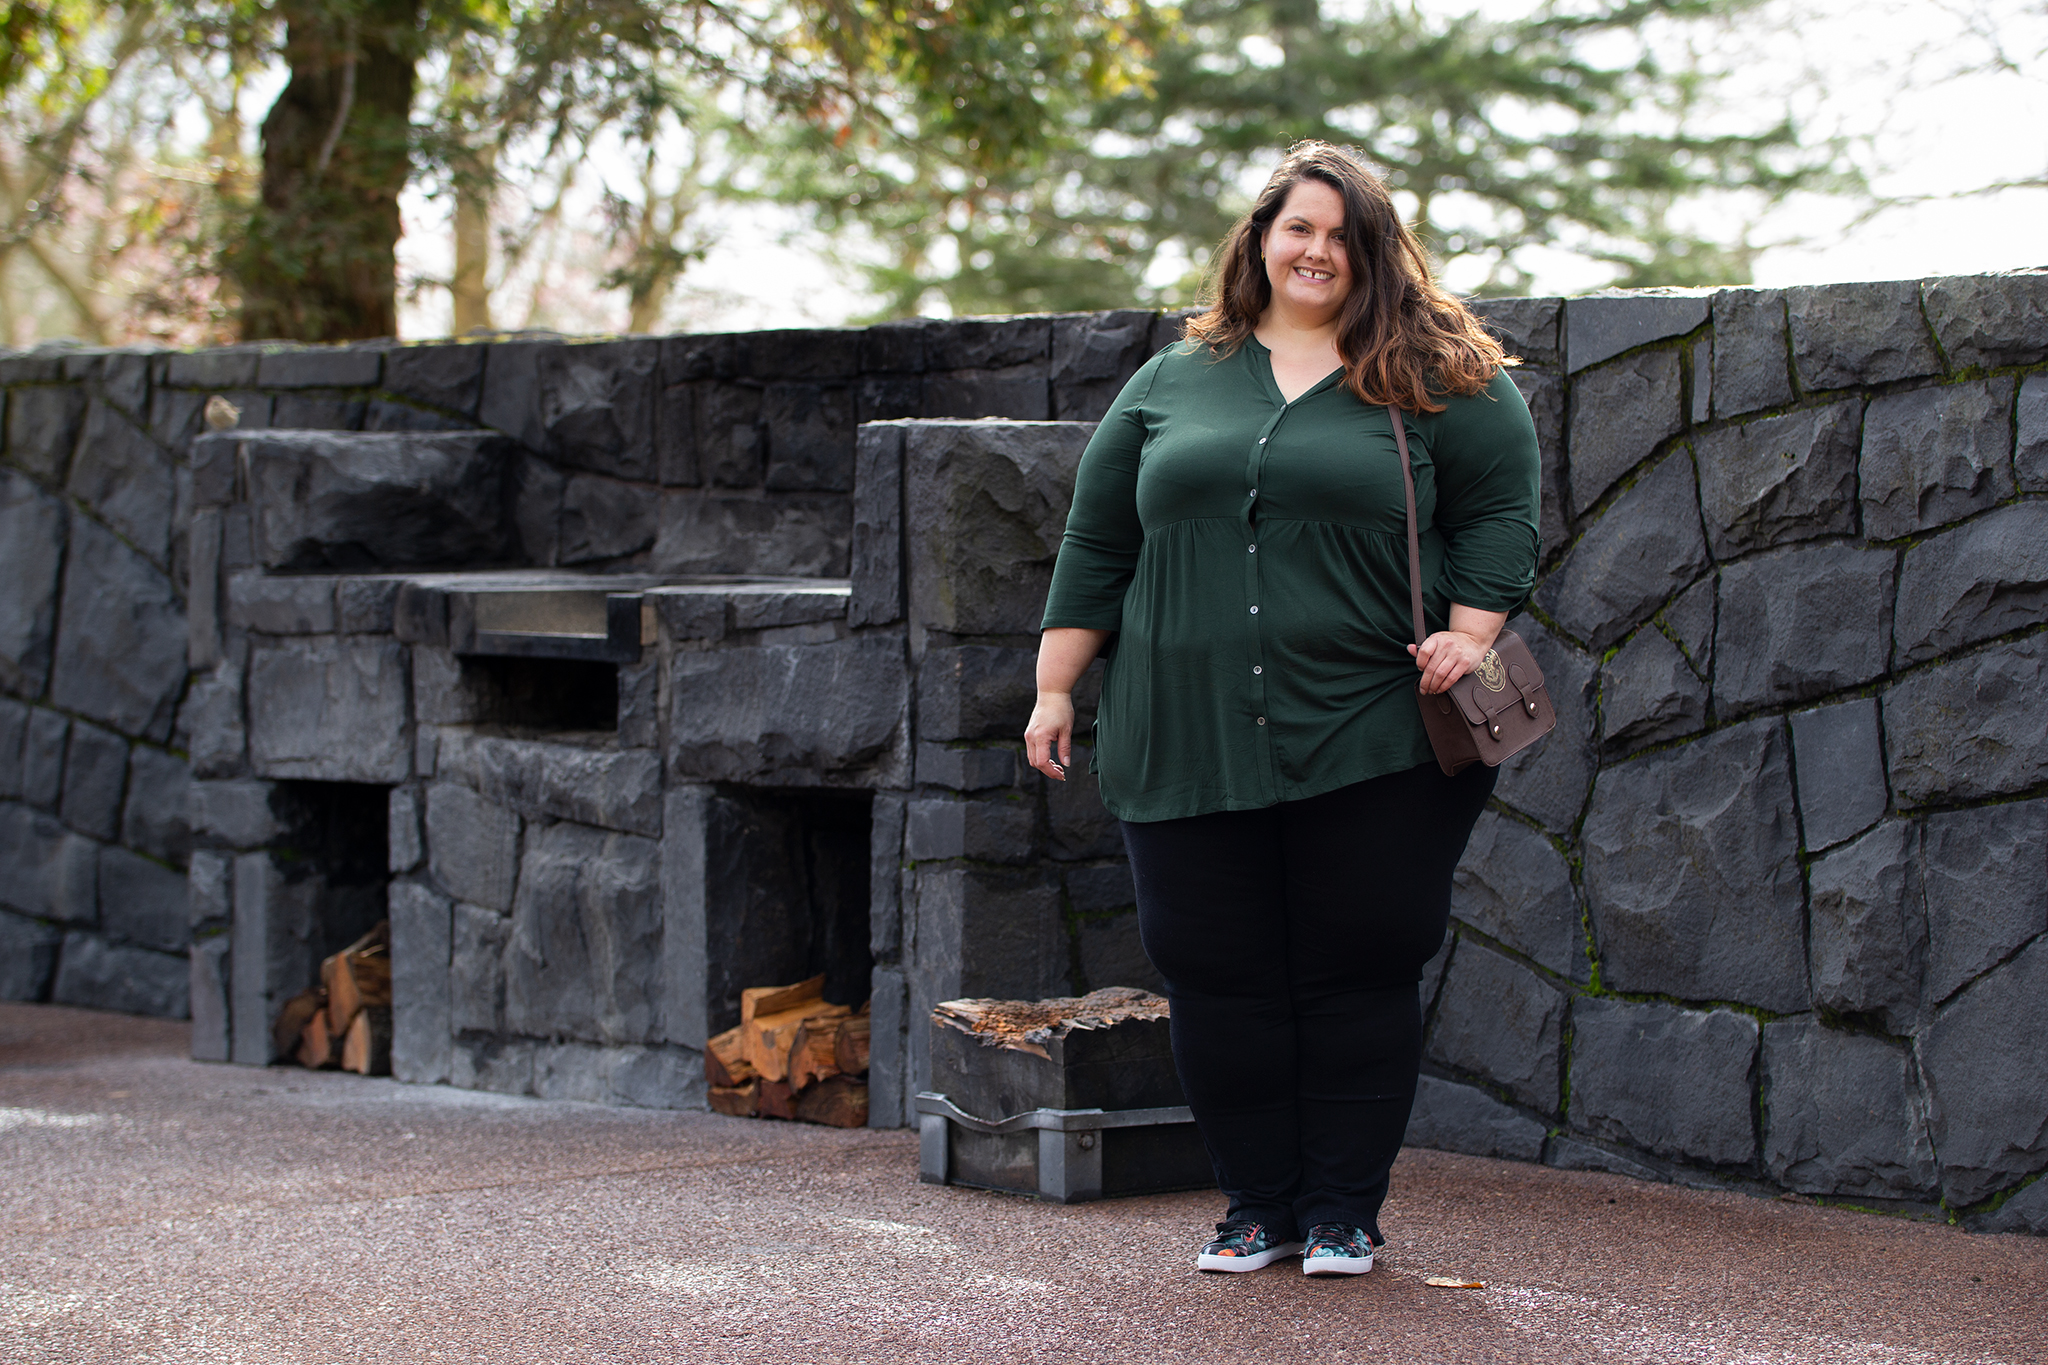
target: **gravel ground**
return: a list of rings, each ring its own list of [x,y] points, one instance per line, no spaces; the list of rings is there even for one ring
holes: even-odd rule
[[[0,1006],[0,1362],[271,1362],[318,1365],[364,1362],[729,1362],[1266,1361],[1859,1363],[2048,1362],[2048,1240],[1977,1235],[1903,1219],[1415,1150],[1403,1154],[1384,1223],[1393,1245],[1368,1277],[1310,1281],[1286,1263],[1247,1275],[1198,1275],[1193,1250],[1221,1208],[1213,1193],[1161,1196],[1070,1207],[917,1183],[913,1136],[515,1099],[325,1073],[196,1064],[184,1059],[184,1025],[49,1006]],[[1428,1287],[1432,1274],[1484,1279],[1478,1291]]]

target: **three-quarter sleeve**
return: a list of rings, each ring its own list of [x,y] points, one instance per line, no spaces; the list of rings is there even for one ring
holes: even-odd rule
[[[1505,370],[1497,372],[1481,398],[1454,402],[1439,418],[1431,449],[1436,481],[1435,526],[1445,541],[1447,555],[1435,588],[1448,601],[1487,611],[1513,612],[1523,605],[1532,589],[1538,556],[1541,462],[1536,433],[1526,404]]]
[[[1073,627],[1114,631],[1121,629],[1124,597],[1133,575],[1145,537],[1136,502],[1137,472],[1147,431],[1142,407],[1157,373],[1160,359],[1157,355],[1130,379],[1086,446],[1078,470],[1074,498],[1057,558],[1041,629]]]

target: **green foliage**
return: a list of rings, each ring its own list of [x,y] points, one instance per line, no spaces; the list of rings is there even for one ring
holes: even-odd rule
[[[1079,99],[1111,99],[1144,89],[1144,59],[1169,12],[1153,10],[1140,0],[1088,0],[1066,4],[1008,0],[821,0],[807,9],[806,37],[844,72],[862,124],[881,120],[897,132],[942,145],[956,163],[982,171],[1002,171],[1027,165],[1057,142]],[[856,132],[856,120],[833,120],[822,120],[834,144],[843,146]]]
[[[10,0],[0,11],[0,93],[5,93],[18,84],[30,69],[62,61],[62,53],[76,29],[75,20],[67,22],[65,10],[70,7],[58,0],[36,3],[32,0]]]
[[[801,135],[779,149],[782,194],[819,207],[828,228],[863,224],[896,252],[873,276],[892,314],[915,313],[935,293],[958,313],[1190,303],[1207,256],[1282,150],[1302,137],[1362,146],[1414,208],[1414,220],[1438,258],[1479,267],[1487,293],[1525,289],[1532,248],[1561,247],[1609,264],[1617,284],[1704,284],[1746,280],[1751,247],[1674,226],[1674,210],[1704,192],[1741,191],[1763,203],[1824,181],[1826,158],[1805,150],[1789,121],[1731,131],[1700,131],[1713,83],[1699,69],[1664,69],[1649,40],[1740,13],[1751,0],[1602,0],[1511,20],[1438,17],[1380,2],[1353,19],[1325,14],[1315,0],[1187,0],[1169,36],[1155,48],[1148,85],[1078,91],[1067,106],[1047,105],[1047,132],[1004,170],[981,165],[940,120],[870,122],[836,143]]]
[[[364,335],[390,326],[389,293],[365,285],[373,268],[387,279],[396,231],[383,207],[396,194],[389,174],[349,177],[346,169],[387,163],[388,130],[338,92],[343,58],[353,51],[401,59],[429,73],[432,112],[411,129],[410,170],[455,200],[459,243],[454,280],[458,326],[487,324],[487,233],[474,228],[521,173],[552,216],[599,138],[612,138],[642,163],[633,195],[606,186],[602,206],[611,267],[602,284],[628,291],[634,326],[651,325],[672,283],[704,247],[686,228],[697,201],[720,188],[714,151],[752,142],[757,129],[782,124],[811,128],[827,146],[855,123],[879,118],[944,137],[966,164],[1007,171],[1043,145],[1071,90],[1107,99],[1125,90],[1148,13],[1137,0],[1018,4],[988,0],[820,0],[788,6],[697,0],[590,0],[570,6],[536,0],[275,0],[294,79],[265,123],[264,192],[230,261],[249,296],[249,326],[307,338]],[[663,176],[655,150],[686,141],[688,174]],[[315,135],[324,120],[339,139],[337,155]],[[295,98],[307,111],[292,121]]]
[[[174,41],[177,26],[168,7],[143,0],[109,4],[92,0],[32,0],[0,8],[0,309],[0,345],[55,331],[103,341],[125,337],[132,330],[118,317],[132,281],[169,275],[166,266],[181,255],[183,226],[191,219],[193,171],[151,159],[148,151],[170,119],[178,81],[190,65],[187,52]]]

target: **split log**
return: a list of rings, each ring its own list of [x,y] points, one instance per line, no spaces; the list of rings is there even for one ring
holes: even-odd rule
[[[795,1034],[790,1053],[788,1079],[793,1090],[801,1091],[815,1082],[838,1074],[841,1069],[836,1060],[838,1034],[850,1020],[814,1017],[805,1021]]]
[[[358,1012],[348,1027],[341,1049],[341,1066],[343,1070],[362,1075],[390,1075],[390,1056],[392,1033],[392,1011],[388,1005],[369,1005]]]
[[[741,1024],[743,1055],[764,1081],[785,1081],[789,1075],[790,1055],[798,1032],[810,1020],[843,1018],[852,1013],[847,1006],[813,1001],[799,1007],[770,1014],[757,1014]]]
[[[339,1064],[342,1040],[329,1033],[327,1012],[323,1009],[312,1012],[301,1032],[296,1057],[300,1064],[310,1069],[323,1069]]]
[[[321,961],[321,983],[328,995],[328,1032],[337,1038],[344,1034],[361,1008],[391,1005],[391,971],[388,921],[380,921],[369,932],[345,948]]]
[[[744,1025],[759,1016],[785,1012],[822,999],[824,976],[818,975],[805,981],[785,986],[744,987],[741,994],[741,1020]]]
[[[795,1118],[806,1122],[844,1128],[866,1127],[868,1117],[868,1087],[864,1081],[844,1075],[825,1079],[796,1095],[792,1105]]]
[[[324,991],[315,986],[294,996],[282,1007],[272,1026],[272,1056],[280,1058],[294,1055],[301,1042],[301,1037],[312,1015],[326,1011],[326,999]]]
[[[792,1105],[792,1091],[787,1081],[763,1079],[760,1083],[759,1101],[756,1112],[761,1118],[793,1119],[795,1115]]]
[[[376,947],[366,951],[336,954],[323,964],[322,974],[328,997],[329,1032],[338,1034],[345,1031],[361,1011],[367,1008],[389,1007],[392,999],[391,962],[386,948]]]
[[[741,1087],[756,1078],[757,1072],[745,1058],[740,1026],[708,1039],[705,1056],[707,1082],[713,1087],[728,1088]]]
[[[755,1117],[757,1112],[761,1083],[757,1077],[740,1086],[713,1086],[709,1088],[707,1096],[709,1107],[713,1112],[739,1117]]]
[[[851,1076],[862,1075],[868,1070],[871,1032],[871,1016],[864,1011],[842,1022],[835,1036],[835,1064],[840,1073]]]

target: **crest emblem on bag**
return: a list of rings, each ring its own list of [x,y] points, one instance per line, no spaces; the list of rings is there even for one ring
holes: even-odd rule
[[[1479,662],[1475,670],[1475,674],[1482,685],[1492,692],[1503,692],[1507,679],[1505,670],[1497,650],[1489,649]]]

